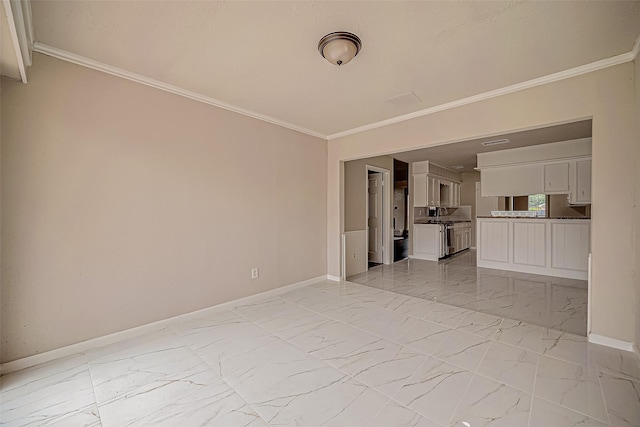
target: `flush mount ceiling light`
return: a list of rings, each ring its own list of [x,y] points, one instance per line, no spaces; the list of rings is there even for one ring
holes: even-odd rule
[[[353,59],[360,51],[362,44],[360,39],[354,34],[347,32],[334,32],[324,36],[318,43],[318,49],[321,55],[331,63],[339,66],[347,63]]]

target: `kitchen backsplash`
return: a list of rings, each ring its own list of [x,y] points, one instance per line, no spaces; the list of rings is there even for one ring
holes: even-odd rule
[[[438,216],[441,220],[464,221],[471,221],[471,206],[461,206],[457,208],[435,208],[438,212]],[[421,208],[414,208],[414,222],[418,222],[429,218],[429,208],[419,207]]]

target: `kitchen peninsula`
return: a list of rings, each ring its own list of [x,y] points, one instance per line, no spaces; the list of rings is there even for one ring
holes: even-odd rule
[[[477,266],[482,267],[585,280],[588,276],[588,259],[590,251],[590,218],[529,218],[507,217],[477,217],[477,239],[478,245]]]

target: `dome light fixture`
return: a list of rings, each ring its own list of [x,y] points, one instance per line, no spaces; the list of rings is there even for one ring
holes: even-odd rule
[[[358,36],[348,32],[334,32],[326,35],[318,42],[318,49],[321,55],[331,63],[338,66],[346,64],[354,58],[360,51],[362,44]]]

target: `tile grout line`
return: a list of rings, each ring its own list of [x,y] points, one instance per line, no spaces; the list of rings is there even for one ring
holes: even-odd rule
[[[597,366],[594,366],[594,369],[596,369],[598,384],[604,407],[605,407],[605,412],[607,417],[608,425],[610,426],[612,425],[611,418],[609,411],[609,410],[606,399],[604,397],[604,388],[602,387],[602,383],[601,376],[602,372],[597,369]],[[589,369],[589,367],[586,368]]]
[[[533,406],[534,400],[536,396],[535,392],[536,392],[537,379],[539,367],[541,359],[540,355],[538,357],[534,376],[534,380],[531,394],[532,394],[531,402],[530,404],[528,422],[526,426],[531,427],[531,421]],[[542,342],[541,345],[542,347]]]
[[[558,357],[543,353],[544,350],[541,348],[537,351],[532,351],[526,348],[506,343],[499,342],[502,344],[519,349],[521,349],[560,361],[576,365],[582,365],[579,363],[565,360]],[[323,315],[331,320],[344,324],[357,330],[365,332],[395,343],[403,346],[405,345],[401,343],[388,338],[382,337],[369,331],[361,329],[357,327],[333,318]],[[421,321],[425,321],[437,325],[448,328],[450,330],[460,330],[457,329],[464,319],[464,318],[460,320],[456,327],[450,327],[440,323],[410,315],[411,314],[402,314],[404,317],[412,317]],[[358,300],[359,303],[382,309],[396,314],[400,314],[374,304],[365,302]],[[529,325],[541,328],[544,336],[544,330],[551,329],[549,328],[533,324],[527,322],[519,321],[520,322]],[[515,320],[493,315],[493,316],[502,318],[500,325],[506,320],[517,321]],[[569,333],[570,332],[558,331],[564,334],[573,335],[584,338],[580,335]],[[471,310],[465,317],[474,313],[489,314],[487,313],[478,312]],[[476,334],[463,331],[459,331],[482,338],[486,338]],[[542,335],[541,340],[541,347],[544,347],[544,338]],[[452,307],[459,308],[461,307],[453,306],[444,303],[440,303]],[[490,341],[500,342],[492,338],[488,338]],[[424,300],[437,304],[439,303],[436,301]],[[442,343],[439,343],[434,352],[439,348]],[[323,314],[320,312],[313,312],[317,314]],[[428,357],[435,357],[429,354]],[[427,314],[431,313],[433,309],[427,313]],[[436,357],[437,360],[441,360]]]
[[[352,375],[345,372],[341,369],[330,365],[325,361],[310,353],[305,349],[286,339],[278,336],[253,321],[249,320],[250,321],[271,335],[275,335],[279,339],[291,345],[318,361],[333,369],[335,369],[343,374],[356,381],[363,384],[367,387],[372,389],[383,396],[388,399],[384,406],[376,413],[376,417],[391,401],[427,419],[432,420],[400,402],[395,399],[394,398],[404,386],[406,382],[396,391],[392,397],[389,397],[388,394],[382,392],[375,387],[366,383]],[[340,320],[334,319],[327,316],[321,312],[317,312],[300,305],[296,303],[292,303],[306,310],[319,315],[331,321],[344,325],[357,331],[364,332],[384,341],[400,346],[402,348],[410,348],[405,345],[371,332],[363,330]],[[420,353],[425,357],[424,361],[411,373],[407,379],[407,381],[430,359],[441,361],[441,360],[420,351],[417,352]],[[369,305],[370,304],[357,300],[358,303]],[[381,308],[381,307],[371,304],[373,307]],[[466,371],[466,369],[453,365]],[[448,328],[449,330],[453,330],[452,328]],[[237,313],[238,315],[242,316],[241,314]],[[339,295],[337,295],[343,297],[345,296]],[[444,362],[449,364],[449,362]]]
[[[571,408],[548,399],[544,397],[534,395],[535,398],[539,399],[552,404],[570,412],[575,413],[581,416],[585,417],[589,420],[593,420],[599,423],[604,424],[609,427],[616,427],[607,422],[605,422],[581,411]]]
[[[171,330],[184,345],[184,346],[188,348],[215,374],[217,370],[212,366],[202,357],[198,351],[188,344],[182,335],[175,329],[174,325],[170,325]],[[230,384],[228,382],[220,371],[219,379],[225,383],[229,389],[233,391],[246,405],[252,409],[257,416],[261,419],[269,426],[270,426],[269,422],[247,401],[245,397],[241,394]],[[227,309],[240,317],[245,318],[231,309]],[[261,348],[269,344],[265,344],[257,348]],[[254,322],[248,321],[252,323]],[[219,324],[215,325],[218,326]]]
[[[364,331],[357,327],[353,326],[348,323],[329,317],[320,311],[314,311],[297,303],[286,300],[279,295],[276,298],[280,299],[301,309],[320,316],[328,320],[341,324],[343,324],[355,330],[362,331],[370,334],[385,341],[398,345],[402,347],[406,347],[405,345],[396,341],[395,340],[379,336],[378,334],[374,334],[368,331]],[[287,343],[304,352],[304,353],[328,366],[361,383],[361,381],[339,369],[327,364],[326,362],[307,352],[307,351],[286,339],[280,337],[274,333],[267,330],[253,320],[247,318],[233,309],[229,309],[230,311],[263,330],[268,334]],[[413,318],[424,321],[426,320],[410,315],[397,313],[383,306],[381,306],[368,302],[364,302],[346,295],[342,295],[331,293],[332,294],[336,296],[375,308],[384,310],[406,318]],[[179,337],[181,341],[203,360],[208,367],[213,368],[190,346],[183,340],[181,335],[177,333],[172,324],[170,328],[173,333]],[[480,365],[486,356],[489,347],[487,347],[478,365],[473,373],[476,374]],[[413,371],[412,375],[430,358],[432,358],[432,356],[425,354],[425,360],[420,365],[417,369]],[[364,383],[367,387],[374,389],[383,396],[388,397],[388,395],[381,393],[374,387],[369,386]],[[446,328],[452,330],[457,329],[464,319],[464,318],[457,323],[456,328]],[[398,402],[401,406],[406,407],[391,397],[387,402],[387,404],[391,401]],[[322,289],[314,288],[323,293],[330,293],[330,292]],[[273,317],[276,315],[271,315],[262,320],[265,320]],[[237,393],[237,391],[227,383],[232,390]],[[476,312],[471,312],[466,315],[465,318],[470,315]],[[427,320],[425,321],[436,324],[438,324]],[[489,338],[488,341],[496,341]],[[252,409],[254,408],[245,401]],[[505,320],[502,317],[501,323]],[[470,335],[478,336],[472,333]],[[407,408],[414,412],[411,408]],[[486,336],[481,338],[487,338]],[[259,415],[257,411],[255,413]],[[396,392],[394,396],[398,393]],[[435,358],[433,359],[440,360]],[[424,353],[420,352],[417,353]]]
[[[392,399],[388,397],[388,395],[369,385],[349,374],[345,372],[341,369],[330,365],[325,361],[310,353],[305,349],[287,339],[283,338],[268,330],[254,321],[248,319],[252,324],[280,340],[288,344],[302,352],[306,355],[319,362],[329,368],[334,369],[342,374],[346,377],[348,377],[369,388],[388,399],[376,414],[374,417],[378,415],[382,410]],[[297,305],[302,308],[315,314],[320,314],[294,303],[291,303]],[[362,393],[356,397],[348,406],[350,406]],[[327,317],[328,320],[335,321],[335,320]],[[377,337],[384,340],[384,338],[373,335]],[[242,316],[239,312],[238,315]],[[336,323],[342,323],[341,321]]]
[[[478,375],[485,378],[488,378],[477,373],[479,367],[487,353],[490,346],[488,346],[474,371],[469,370],[447,361],[443,360],[430,354],[426,354],[421,351],[417,351],[425,356],[424,361],[416,368],[408,378],[407,381],[430,359],[445,363],[453,366],[464,371],[470,372],[473,375]],[[409,348],[413,350],[414,349],[394,340],[379,336],[377,334],[366,331],[342,321],[324,316],[331,320],[359,331],[365,332],[383,340],[399,346],[402,348]],[[458,322],[456,327],[452,328],[447,326],[426,320],[417,318],[415,319],[426,321],[435,325],[441,326],[446,328],[450,331],[457,330],[456,328],[461,324],[466,317],[478,312],[470,311]],[[399,393],[406,383],[406,382],[391,396],[389,401],[392,401],[418,414],[423,417],[428,418],[403,404],[394,398]],[[358,379],[352,375],[346,373],[338,368],[334,368],[355,380],[361,382],[367,386],[375,390],[386,397],[388,397],[388,395],[379,391],[376,387],[371,386]],[[291,342],[288,340],[280,338],[309,355],[326,364],[323,360],[316,357],[310,354],[304,349]],[[387,311],[397,314],[393,310],[389,310],[371,303],[367,303],[362,301],[358,301],[359,303],[371,306],[375,308],[381,308]],[[491,338],[481,336],[463,331],[458,331],[463,333],[468,334],[477,338],[486,339],[490,344]],[[455,410],[457,410],[462,401],[462,397],[461,399],[451,417],[455,416]],[[472,381],[470,381],[462,396],[464,397]],[[443,344],[444,340],[433,350],[432,354]],[[504,320],[504,318],[500,318],[500,325]],[[414,317],[412,316],[403,314],[404,317]],[[299,306],[303,309],[307,307]],[[321,314],[323,313],[313,312],[317,314]],[[489,378],[491,380],[497,382],[496,380]],[[501,383],[508,387],[505,383]],[[307,308],[308,311],[313,311]],[[513,388],[516,390],[521,391],[515,388]],[[294,303],[294,304],[298,305],[300,304]],[[380,410],[378,414],[382,411]]]

